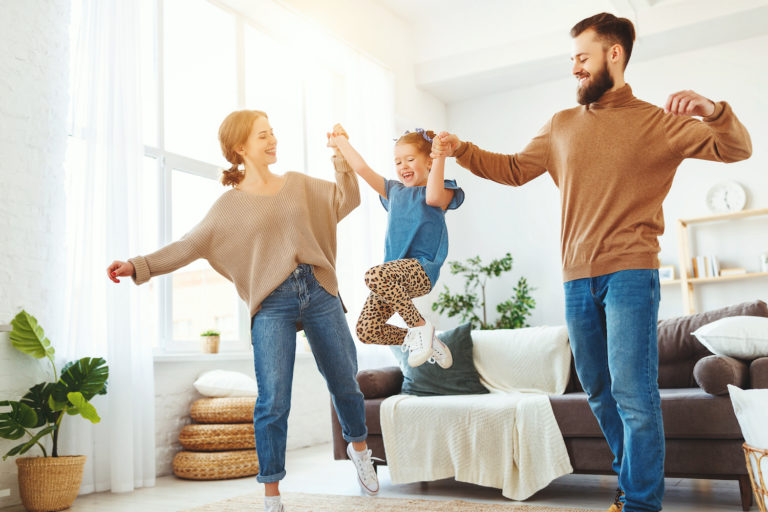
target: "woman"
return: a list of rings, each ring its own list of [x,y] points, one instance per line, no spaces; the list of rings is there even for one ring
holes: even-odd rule
[[[339,297],[335,268],[336,246],[336,224],[361,202],[356,175],[337,151],[333,158],[336,174],[336,184],[299,173],[273,174],[268,167],[276,162],[276,139],[265,113],[253,110],[235,111],[225,119],[219,130],[219,139],[224,156],[233,166],[222,174],[222,185],[233,187],[217,200],[203,220],[181,239],[151,254],[114,262],[107,269],[111,280],[118,283],[121,276],[130,276],[139,284],[182,267],[199,258],[205,258],[215,270],[234,283],[240,296],[249,306],[251,314],[251,331],[258,396],[254,412],[255,439],[260,466],[258,481],[265,484],[265,511],[285,512],[279,493],[279,482],[285,475],[285,451],[295,353],[296,323],[302,323],[320,372],[326,380],[348,446],[347,453],[355,464],[361,486],[370,495],[378,493],[378,482],[367,445],[363,396],[356,381],[357,365],[356,352]]]

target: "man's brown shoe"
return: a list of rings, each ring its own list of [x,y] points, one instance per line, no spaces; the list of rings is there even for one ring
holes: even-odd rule
[[[624,496],[624,492],[620,489],[617,488],[616,493],[615,499],[613,503],[607,511],[608,512],[621,512],[624,506],[624,502],[620,500]]]

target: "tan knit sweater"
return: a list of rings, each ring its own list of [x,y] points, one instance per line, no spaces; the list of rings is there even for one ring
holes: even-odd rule
[[[359,205],[360,199],[357,176],[344,159],[334,157],[336,183],[310,177],[300,173],[288,172],[282,188],[273,196],[260,196],[233,189],[222,194],[199,224],[179,240],[168,245],[151,254],[130,259],[135,268],[134,282],[141,285],[152,277],[172,272],[199,258],[205,258],[217,272],[234,283],[240,297],[248,304],[251,316],[258,311],[263,300],[286,279],[300,263],[314,266],[314,274],[320,285],[335,297],[338,293],[338,284],[335,272],[337,223]]]
[[[659,237],[664,231],[662,203],[670,188],[678,166],[686,157],[726,162],[748,159],[752,152],[749,134],[725,102],[717,102],[713,115],[703,120],[664,113],[663,109],[635,98],[628,84],[618,90],[606,93],[595,103],[562,111],[554,115],[522,152],[510,155],[487,152],[470,143],[463,143],[456,151],[457,162],[477,175],[503,184],[520,186],[547,171],[561,192],[561,250],[564,281],[609,274],[620,270],[658,268]]]

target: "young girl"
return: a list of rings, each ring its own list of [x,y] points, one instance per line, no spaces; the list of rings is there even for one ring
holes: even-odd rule
[[[357,335],[362,342],[389,345],[402,345],[403,350],[409,350],[408,364],[414,368],[427,361],[434,362],[444,368],[449,368],[453,362],[449,348],[434,335],[434,326],[419,313],[411,299],[430,293],[436,283],[448,250],[448,239],[445,221],[445,209],[457,209],[464,201],[464,193],[454,180],[444,180],[444,157],[430,159],[434,133],[418,129],[414,132],[407,132],[396,141],[394,149],[394,160],[399,181],[386,179],[371,169],[348,141],[348,135],[338,123],[328,137],[330,146],[338,149],[353,169],[379,194],[382,205],[389,212],[385,246],[385,262],[368,270],[365,276],[365,283],[371,291],[357,323]],[[386,323],[396,311],[409,326],[407,330]]]
[[[254,110],[244,110],[231,113],[220,126],[219,137],[224,156],[233,166],[223,173],[222,184],[233,187],[221,195],[201,222],[181,239],[150,254],[112,263],[107,270],[110,280],[119,283],[119,277],[130,276],[138,284],[180,268],[199,258],[206,258],[216,270],[234,283],[240,296],[249,306],[251,317],[251,338],[258,392],[254,415],[255,442],[260,466],[257,480],[265,485],[265,512],[286,512],[280,498],[279,483],[285,475],[285,456],[294,362],[297,323],[302,323],[318,367],[325,379],[348,446],[347,453],[355,465],[359,482],[365,492],[372,495],[378,492],[378,481],[366,442],[367,434],[363,397],[355,377],[357,372],[356,351],[338,295],[335,268],[337,223],[359,205],[360,199],[357,178],[339,154],[334,157],[335,183],[314,178],[301,173],[274,174],[268,167],[276,162],[277,142],[266,113]]]

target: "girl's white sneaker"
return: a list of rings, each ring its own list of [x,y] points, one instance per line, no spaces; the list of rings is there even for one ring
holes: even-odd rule
[[[430,361],[438,364],[441,368],[446,369],[451,367],[453,363],[452,355],[449,348],[435,335],[433,335],[432,344],[432,354]]]
[[[434,326],[427,320],[425,325],[409,328],[405,339],[401,348],[402,351],[409,350],[408,365],[412,367],[416,367],[428,361],[432,355],[433,348],[432,345],[432,339],[434,336]]]

